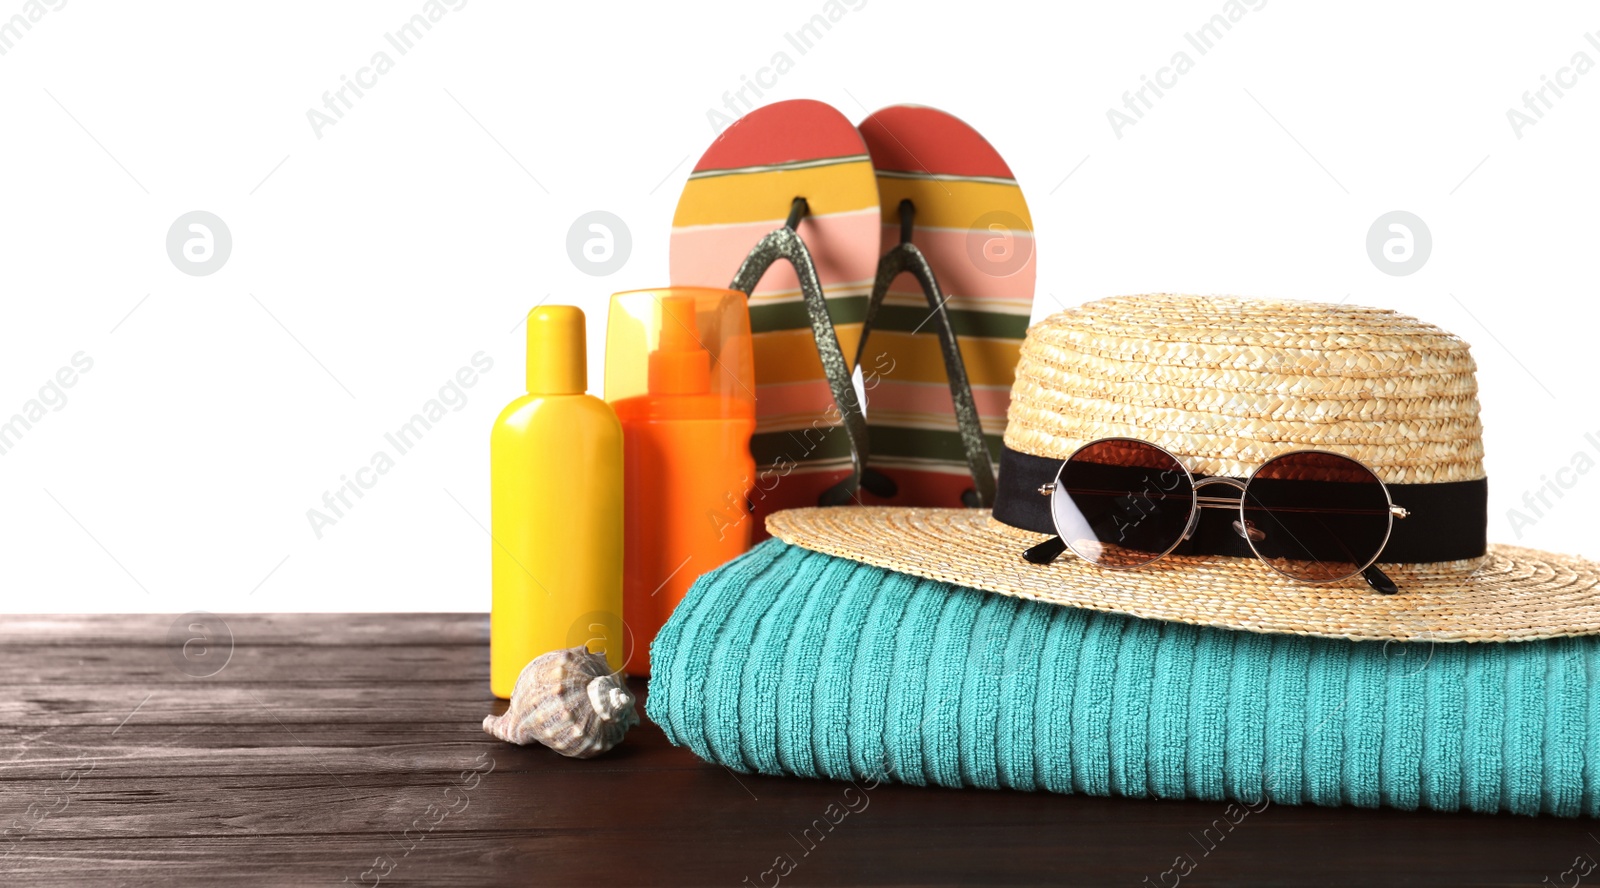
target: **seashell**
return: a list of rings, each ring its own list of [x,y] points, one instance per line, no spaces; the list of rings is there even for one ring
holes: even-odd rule
[[[589,652],[585,646],[545,653],[529,662],[516,681],[508,710],[503,715],[484,718],[483,730],[501,739],[521,746],[536,741],[568,757],[589,758],[605,752],[620,742],[627,731],[639,722],[634,698],[619,675],[612,673],[604,656]]]

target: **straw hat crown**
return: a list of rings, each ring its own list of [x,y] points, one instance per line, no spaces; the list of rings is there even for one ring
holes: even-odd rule
[[[1181,457],[1196,474],[1244,477],[1276,453],[1307,448],[1335,451],[1364,462],[1387,483],[1432,483],[1484,478],[1475,364],[1466,342],[1446,331],[1398,312],[1337,304],[1158,294],[1108,298],[1056,313],[1030,328],[1021,351],[1004,440],[1008,448],[1060,460],[1091,440],[1122,435],[1150,441]]]

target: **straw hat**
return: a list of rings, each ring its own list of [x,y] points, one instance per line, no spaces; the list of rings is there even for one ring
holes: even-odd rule
[[[1355,306],[1161,294],[1104,299],[1056,314],[1029,328],[1012,390],[995,511],[880,507],[805,508],[776,513],[766,520],[769,532],[793,545],[922,577],[1029,599],[1169,621],[1244,630],[1370,640],[1505,641],[1600,633],[1600,566],[1588,560],[1484,542],[1488,514],[1474,362],[1464,341],[1434,326],[1394,312]],[[1024,562],[1021,551],[1051,536],[1046,501],[1037,488],[1075,449],[1094,439],[1121,436],[1149,440],[1180,458],[1195,475],[1243,477],[1275,454],[1309,448],[1338,452],[1366,463],[1390,488],[1398,504],[1422,503],[1404,523],[1411,537],[1401,546],[1394,536],[1379,563],[1400,588],[1399,595],[1378,595],[1358,578],[1319,586],[1287,579],[1253,557],[1175,554],[1133,570],[1105,570],[1068,553],[1047,566]]]

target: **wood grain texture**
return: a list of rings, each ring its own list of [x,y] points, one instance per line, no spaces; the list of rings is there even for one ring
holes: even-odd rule
[[[166,639],[173,616],[0,618],[0,885],[535,885],[1110,884],[1481,885],[1558,883],[1580,854],[1600,859],[1589,821],[1274,806],[1247,817],[1212,848],[1195,837],[1223,815],[1224,805],[847,783],[737,775],[671,746],[647,720],[614,752],[588,763],[497,742],[480,731],[482,715],[505,708],[487,691],[484,615],[225,615],[234,645],[223,669],[205,677],[185,673]]]

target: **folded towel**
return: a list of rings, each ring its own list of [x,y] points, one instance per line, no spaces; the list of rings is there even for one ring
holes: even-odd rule
[[[699,579],[652,645],[648,711],[672,742],[735,771],[1089,794],[1486,811],[1600,816],[1600,641],[1590,637],[1512,643],[1386,644],[1218,630],[1036,603],[904,575],[770,541]]]

